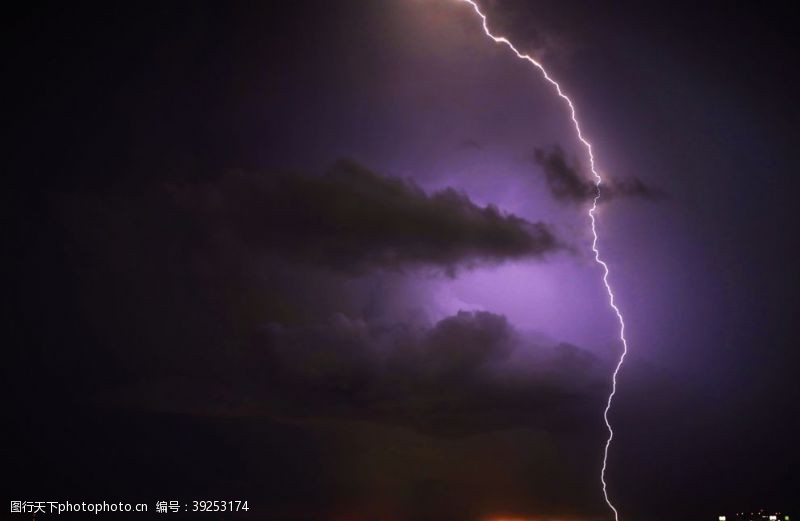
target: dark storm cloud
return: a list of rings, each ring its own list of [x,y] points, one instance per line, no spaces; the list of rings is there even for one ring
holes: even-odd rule
[[[569,164],[560,146],[556,146],[550,151],[539,149],[534,150],[534,160],[543,170],[548,188],[553,196],[559,200],[580,202],[592,199],[596,194],[596,189],[594,185],[589,179],[585,178],[577,165]]]
[[[634,177],[620,179],[611,179],[607,187],[603,186],[604,191],[609,190],[607,197],[633,197],[640,198],[652,201],[657,201],[666,198],[667,194],[661,189],[647,185],[641,179]]]
[[[173,187],[174,198],[183,209],[205,223],[205,228],[240,243],[250,251],[279,254],[296,261],[326,266],[347,272],[360,272],[374,268],[400,269],[413,266],[430,265],[452,270],[458,267],[530,257],[540,257],[563,248],[552,231],[545,223],[532,223],[511,214],[505,214],[492,205],[481,207],[472,202],[466,194],[451,187],[428,195],[412,181],[378,174],[352,161],[342,159],[321,178],[298,175],[233,172],[211,182]]]
[[[347,415],[405,425],[425,432],[437,434],[464,434],[525,426],[532,426],[548,430],[573,429],[585,423],[584,410],[592,410],[592,386],[599,385],[597,361],[592,355],[576,347],[563,344],[552,347],[543,347],[517,333],[502,316],[486,312],[462,312],[429,326],[421,326],[408,323],[380,325],[339,317],[331,323],[313,328],[296,330],[275,327],[268,330],[266,342],[278,364],[280,377],[288,381],[295,400],[308,404],[319,403]],[[332,408],[331,397],[338,402]]]
[[[596,412],[606,385],[603,364],[593,355],[575,346],[544,341],[522,334],[509,325],[505,317],[491,312],[461,312],[433,324],[408,322],[374,323],[340,314],[320,323],[293,326],[274,323],[263,326],[250,339],[231,364],[216,367],[216,388],[206,379],[187,401],[176,401],[174,392],[163,392],[152,399],[154,405],[184,412],[302,418],[362,420],[406,427],[432,436],[462,435],[525,427],[541,429],[550,432],[575,432],[596,426]],[[181,388],[192,388],[192,383],[180,383]]]
[[[221,347],[211,369],[196,377],[196,360],[174,367],[159,365],[158,375],[120,392],[105,393],[106,404],[153,412],[156,418],[190,418],[194,424],[207,424],[218,438],[224,434],[235,454],[247,456],[241,475],[258,474],[257,485],[271,479],[269,490],[282,490],[287,479],[305,493],[299,497],[278,498],[273,504],[294,508],[321,500],[343,500],[356,519],[486,519],[499,512],[593,512],[596,487],[596,469],[603,430],[600,412],[608,386],[608,367],[588,352],[568,344],[549,343],[514,330],[503,316],[487,312],[461,312],[430,325],[411,321],[379,323],[341,315],[307,325],[267,323],[235,349]],[[325,512],[296,519],[329,518]]]
[[[559,201],[579,203],[592,200],[598,192],[595,184],[576,161],[568,161],[562,148],[557,145],[548,150],[538,149],[534,150],[534,161],[542,169],[550,193]],[[639,179],[634,177],[623,179],[610,178],[604,181],[601,187],[601,201],[622,197],[629,197],[640,198],[652,201],[663,199],[666,195],[663,191],[649,186]]]

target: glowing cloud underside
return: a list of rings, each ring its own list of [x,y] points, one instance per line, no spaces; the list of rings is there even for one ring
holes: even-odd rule
[[[602,267],[603,273],[603,280],[609,300],[610,305],[617,317],[619,325],[619,336],[623,349],[614,370],[612,377],[612,387],[604,411],[604,420],[609,433],[605,444],[602,469],[600,478],[605,501],[613,512],[615,521],[619,521],[618,511],[609,498],[605,476],[609,449],[614,433],[608,416],[617,388],[617,377],[623,363],[628,350],[623,316],[616,303],[614,293],[609,282],[609,268],[606,262],[602,260],[597,246],[598,240],[595,215],[601,190],[602,178],[597,172],[591,144],[584,136],[577,118],[575,106],[571,100],[562,90],[560,85],[547,72],[543,65],[530,56],[519,51],[507,38],[495,36],[489,29],[487,23],[487,17],[473,0],[459,0],[469,4],[480,18],[485,34],[495,42],[506,46],[520,59],[527,61],[538,69],[546,81],[552,85],[560,98],[565,101],[569,109],[571,119],[579,141],[583,144],[587,152],[591,171],[594,177],[596,190],[592,205],[588,213],[590,219],[593,238],[592,243],[592,249],[596,263]]]

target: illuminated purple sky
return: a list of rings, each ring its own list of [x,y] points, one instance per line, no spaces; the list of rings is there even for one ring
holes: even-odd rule
[[[267,6],[173,5],[161,8],[32,9],[19,19],[12,37],[20,125],[12,152],[14,198],[7,204],[22,227],[11,235],[20,273],[12,287],[22,316],[14,320],[24,344],[6,349],[14,400],[10,416],[24,419],[12,433],[15,500],[46,494],[127,496],[242,497],[257,507],[250,519],[570,519],[608,519],[598,482],[605,433],[601,413],[619,346],[617,325],[590,250],[586,161],[563,103],[538,73],[486,38],[469,6],[450,0],[310,1]],[[542,60],[572,97],[609,189],[598,210],[600,244],[626,323],[630,349],[612,416],[617,432],[609,467],[610,491],[625,520],[710,519],[725,508],[797,508],[796,325],[797,298],[794,140],[797,136],[796,71],[783,50],[795,32],[784,13],[706,7],[617,5],[482,1],[493,28]]]

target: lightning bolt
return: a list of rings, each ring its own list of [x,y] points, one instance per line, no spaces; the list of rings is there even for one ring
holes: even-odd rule
[[[595,194],[592,205],[588,213],[591,224],[591,231],[593,236],[592,247],[595,261],[603,270],[603,281],[608,297],[610,306],[616,315],[619,326],[619,336],[623,349],[612,374],[612,388],[607,400],[603,416],[608,432],[603,455],[603,463],[600,477],[602,485],[603,495],[608,506],[613,512],[615,521],[619,521],[619,514],[617,509],[610,500],[607,489],[606,477],[608,454],[614,434],[609,418],[609,412],[611,408],[613,399],[617,391],[617,378],[628,351],[627,341],[625,335],[625,324],[623,316],[617,304],[613,290],[609,282],[609,268],[607,264],[601,257],[598,247],[598,235],[596,227],[596,213],[601,192],[602,178],[597,171],[591,143],[583,135],[573,102],[563,91],[559,83],[552,78],[542,64],[527,54],[520,52],[507,38],[495,35],[489,30],[486,16],[474,0],[459,0],[470,5],[481,20],[484,33],[496,43],[505,45],[520,59],[528,62],[538,69],[546,81],[552,85],[559,97],[563,99],[569,108],[571,120],[578,139],[585,147],[589,160],[591,172],[594,177],[595,185]]]

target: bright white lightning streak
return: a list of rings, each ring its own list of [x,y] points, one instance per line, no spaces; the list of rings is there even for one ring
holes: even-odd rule
[[[596,169],[591,143],[583,136],[574,105],[570,98],[563,92],[560,85],[547,72],[543,65],[530,56],[519,51],[507,38],[496,36],[489,30],[486,17],[474,0],[460,0],[469,4],[481,20],[484,33],[495,42],[506,45],[518,58],[528,61],[540,71],[546,81],[554,87],[559,97],[563,99],[568,106],[572,122],[578,138],[587,150],[591,171],[594,177],[596,192],[589,213],[593,238],[592,245],[595,261],[603,268],[603,280],[608,296],[610,305],[617,317],[619,325],[619,335],[623,349],[612,376],[612,387],[604,411],[604,419],[608,432],[608,437],[605,444],[601,477],[602,489],[606,503],[613,512],[615,521],[619,521],[619,515],[616,508],[609,499],[605,477],[607,468],[608,453],[614,434],[608,415],[617,389],[617,377],[623,363],[628,350],[623,316],[616,303],[614,294],[609,281],[609,268],[606,262],[602,260],[597,246],[598,240],[595,215],[600,195],[602,179]]]

